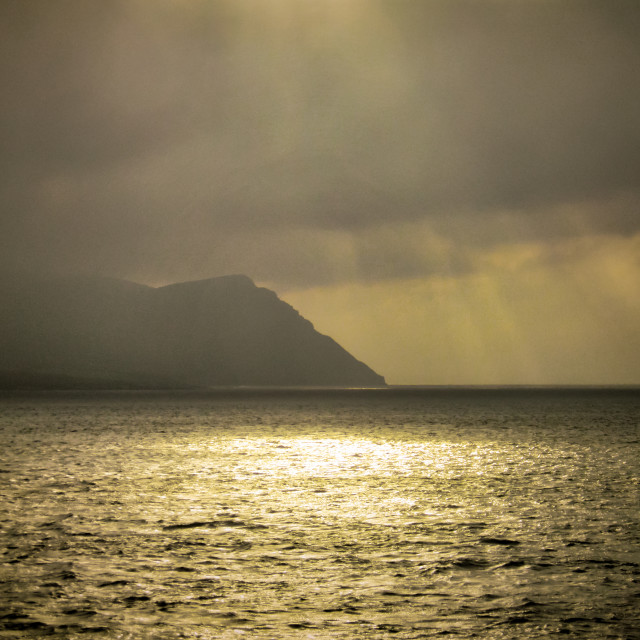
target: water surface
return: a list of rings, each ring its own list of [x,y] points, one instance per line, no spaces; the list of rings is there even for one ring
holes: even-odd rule
[[[0,397],[0,638],[432,638],[639,638],[640,621],[640,396],[635,390],[503,390],[391,389],[378,391],[225,391],[205,393],[62,393],[11,395]]]

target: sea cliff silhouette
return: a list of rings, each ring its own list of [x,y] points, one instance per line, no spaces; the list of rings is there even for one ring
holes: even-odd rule
[[[0,387],[107,388],[166,388],[228,386],[385,386],[384,378],[355,358],[331,338],[316,331],[312,324],[270,290],[257,286],[245,275],[231,275],[155,288],[119,279],[84,277],[6,281],[1,283],[0,330]]]

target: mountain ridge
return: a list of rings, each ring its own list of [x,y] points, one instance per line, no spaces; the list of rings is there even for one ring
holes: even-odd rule
[[[111,383],[120,388],[249,386],[385,386],[384,378],[355,358],[330,337],[317,332],[311,323],[269,289],[258,287],[247,275],[235,274],[154,287],[112,278],[76,277],[33,280],[20,286],[0,284],[2,307],[0,311],[0,386],[5,388],[22,379],[27,386],[47,386],[74,385],[93,387]]]

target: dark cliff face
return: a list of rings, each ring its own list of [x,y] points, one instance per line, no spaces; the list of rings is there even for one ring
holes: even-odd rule
[[[353,357],[329,337],[320,334],[289,305],[278,299],[274,292],[258,287],[246,276],[227,276],[206,280],[171,285],[157,289],[120,280],[83,278],[1,284],[0,345],[5,382],[37,376],[65,381],[71,387],[74,380],[96,380],[98,386],[203,386],[226,385],[382,386],[384,379]]]

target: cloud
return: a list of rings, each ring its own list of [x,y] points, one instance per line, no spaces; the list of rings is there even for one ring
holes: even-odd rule
[[[159,281],[238,271],[282,285],[405,277],[469,270],[475,247],[595,232],[629,234],[637,230],[640,168],[639,6],[636,2],[464,1],[387,2],[351,0],[301,3],[296,0],[240,1],[107,0],[96,5],[78,0],[5,0],[0,9],[0,69],[3,91],[0,125],[4,149],[0,158],[0,245],[3,267],[86,270]]]

